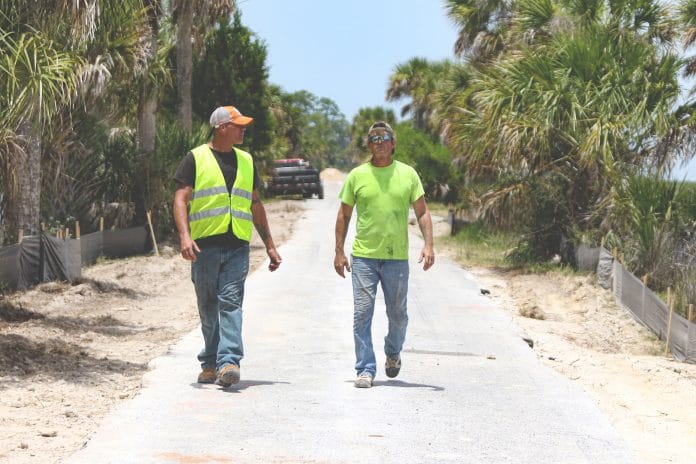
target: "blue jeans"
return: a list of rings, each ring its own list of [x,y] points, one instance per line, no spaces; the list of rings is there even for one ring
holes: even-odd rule
[[[197,255],[197,259],[192,264],[192,279],[196,293],[199,313],[204,341],[204,347],[197,357],[203,368],[220,368],[228,364],[240,365],[243,355],[242,330],[242,306],[244,294],[244,286],[249,267],[249,245],[234,250],[220,247],[205,248]]]
[[[372,343],[371,329],[378,283],[380,283],[384,294],[388,324],[388,332],[384,339],[384,350],[386,355],[392,357],[399,355],[402,349],[408,324],[407,305],[407,298],[409,269],[407,260],[383,260],[358,257],[352,257],[352,277],[354,304],[354,313],[353,326],[356,361],[355,368],[358,374],[367,371],[374,377],[376,373],[376,361]]]

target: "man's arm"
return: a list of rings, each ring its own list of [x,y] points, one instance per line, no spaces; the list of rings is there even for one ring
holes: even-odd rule
[[[266,248],[266,251],[270,259],[270,263],[268,269],[272,272],[276,270],[280,266],[282,259],[277,251],[269,228],[265,209],[261,201],[258,191],[255,188],[252,193],[252,202],[251,209],[253,221],[256,230],[263,242]]]
[[[179,183],[174,196],[173,209],[173,213],[175,224],[177,228],[179,236],[181,254],[184,259],[191,261],[196,261],[196,255],[200,250],[195,242],[191,239],[188,221],[188,206],[192,193],[192,186]]]
[[[434,258],[433,240],[432,221],[429,210],[423,195],[413,203],[414,210],[424,241],[424,246],[420,254],[418,263],[423,262],[423,269],[427,271],[434,264],[435,256]]]
[[[335,238],[336,242],[335,249],[335,255],[334,266],[335,270],[340,276],[345,278],[344,270],[351,271],[349,262],[345,254],[344,249],[345,241],[348,227],[352,214],[353,207],[344,203],[341,203],[337,217],[335,229]]]

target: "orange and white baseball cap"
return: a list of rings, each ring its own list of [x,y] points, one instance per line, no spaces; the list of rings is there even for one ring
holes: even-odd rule
[[[233,106],[220,106],[211,114],[210,121],[210,125],[216,128],[220,125],[229,122],[239,126],[247,126],[253,122],[253,118],[245,116],[236,108]]]

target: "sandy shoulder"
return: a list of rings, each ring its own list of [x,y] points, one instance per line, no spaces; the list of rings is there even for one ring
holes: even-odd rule
[[[198,326],[197,308],[190,278],[190,265],[173,248],[162,246],[160,257],[146,256],[107,261],[84,269],[81,281],[72,285],[65,283],[45,283],[29,291],[0,298],[0,461],[17,464],[58,462],[80,449],[108,412],[118,404],[139,393],[142,378],[151,360],[166,353],[181,337]],[[291,236],[298,211],[303,208],[302,201],[284,200],[265,204],[275,243],[278,247]],[[251,243],[251,268],[256,269],[269,263],[264,246],[255,233]],[[191,372],[193,382],[198,372]]]
[[[598,286],[594,275],[578,276],[522,274],[479,268],[468,268],[499,307],[509,312],[514,321],[534,341],[534,350],[543,362],[580,385],[597,403],[644,464],[696,464],[696,365],[681,363],[664,354],[664,344],[615,303],[612,293]],[[435,234],[450,233],[443,218],[435,220]],[[444,247],[437,251],[456,261],[457,253]]]

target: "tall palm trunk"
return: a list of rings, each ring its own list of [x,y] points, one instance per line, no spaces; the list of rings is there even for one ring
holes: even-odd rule
[[[191,132],[192,126],[192,110],[191,89],[192,67],[192,35],[193,17],[193,2],[189,0],[179,0],[177,5],[178,11],[176,49],[177,71],[178,111],[178,120],[182,128],[187,132]]]
[[[29,120],[20,125],[17,132],[26,142],[24,152],[17,154],[16,166],[15,171],[17,175],[17,195],[13,203],[15,227],[23,230],[24,235],[32,235],[38,233],[40,221],[41,170],[41,147],[40,128],[32,124]]]
[[[141,81],[138,111],[138,136],[137,140],[139,149],[147,153],[152,154],[155,148],[156,126],[157,94],[157,89],[152,81],[145,76]],[[156,58],[158,49],[159,13],[156,2],[146,1],[148,12],[148,21],[150,28],[148,55],[147,59],[149,64],[153,63]]]
[[[157,91],[152,84],[146,82],[141,85],[140,94],[140,99],[138,107],[138,132],[137,136],[138,148],[142,151],[152,155],[155,149],[156,129]]]
[[[149,192],[150,179],[155,168],[156,121],[157,99],[157,89],[154,83],[146,76],[141,79],[138,112],[137,146],[142,154],[142,162],[141,171],[144,177],[138,185],[135,195],[135,218],[137,223],[144,222],[147,210],[151,205],[151,200]],[[148,54],[148,62],[153,63],[156,58],[158,47],[159,13],[156,2],[146,1],[150,31]]]

